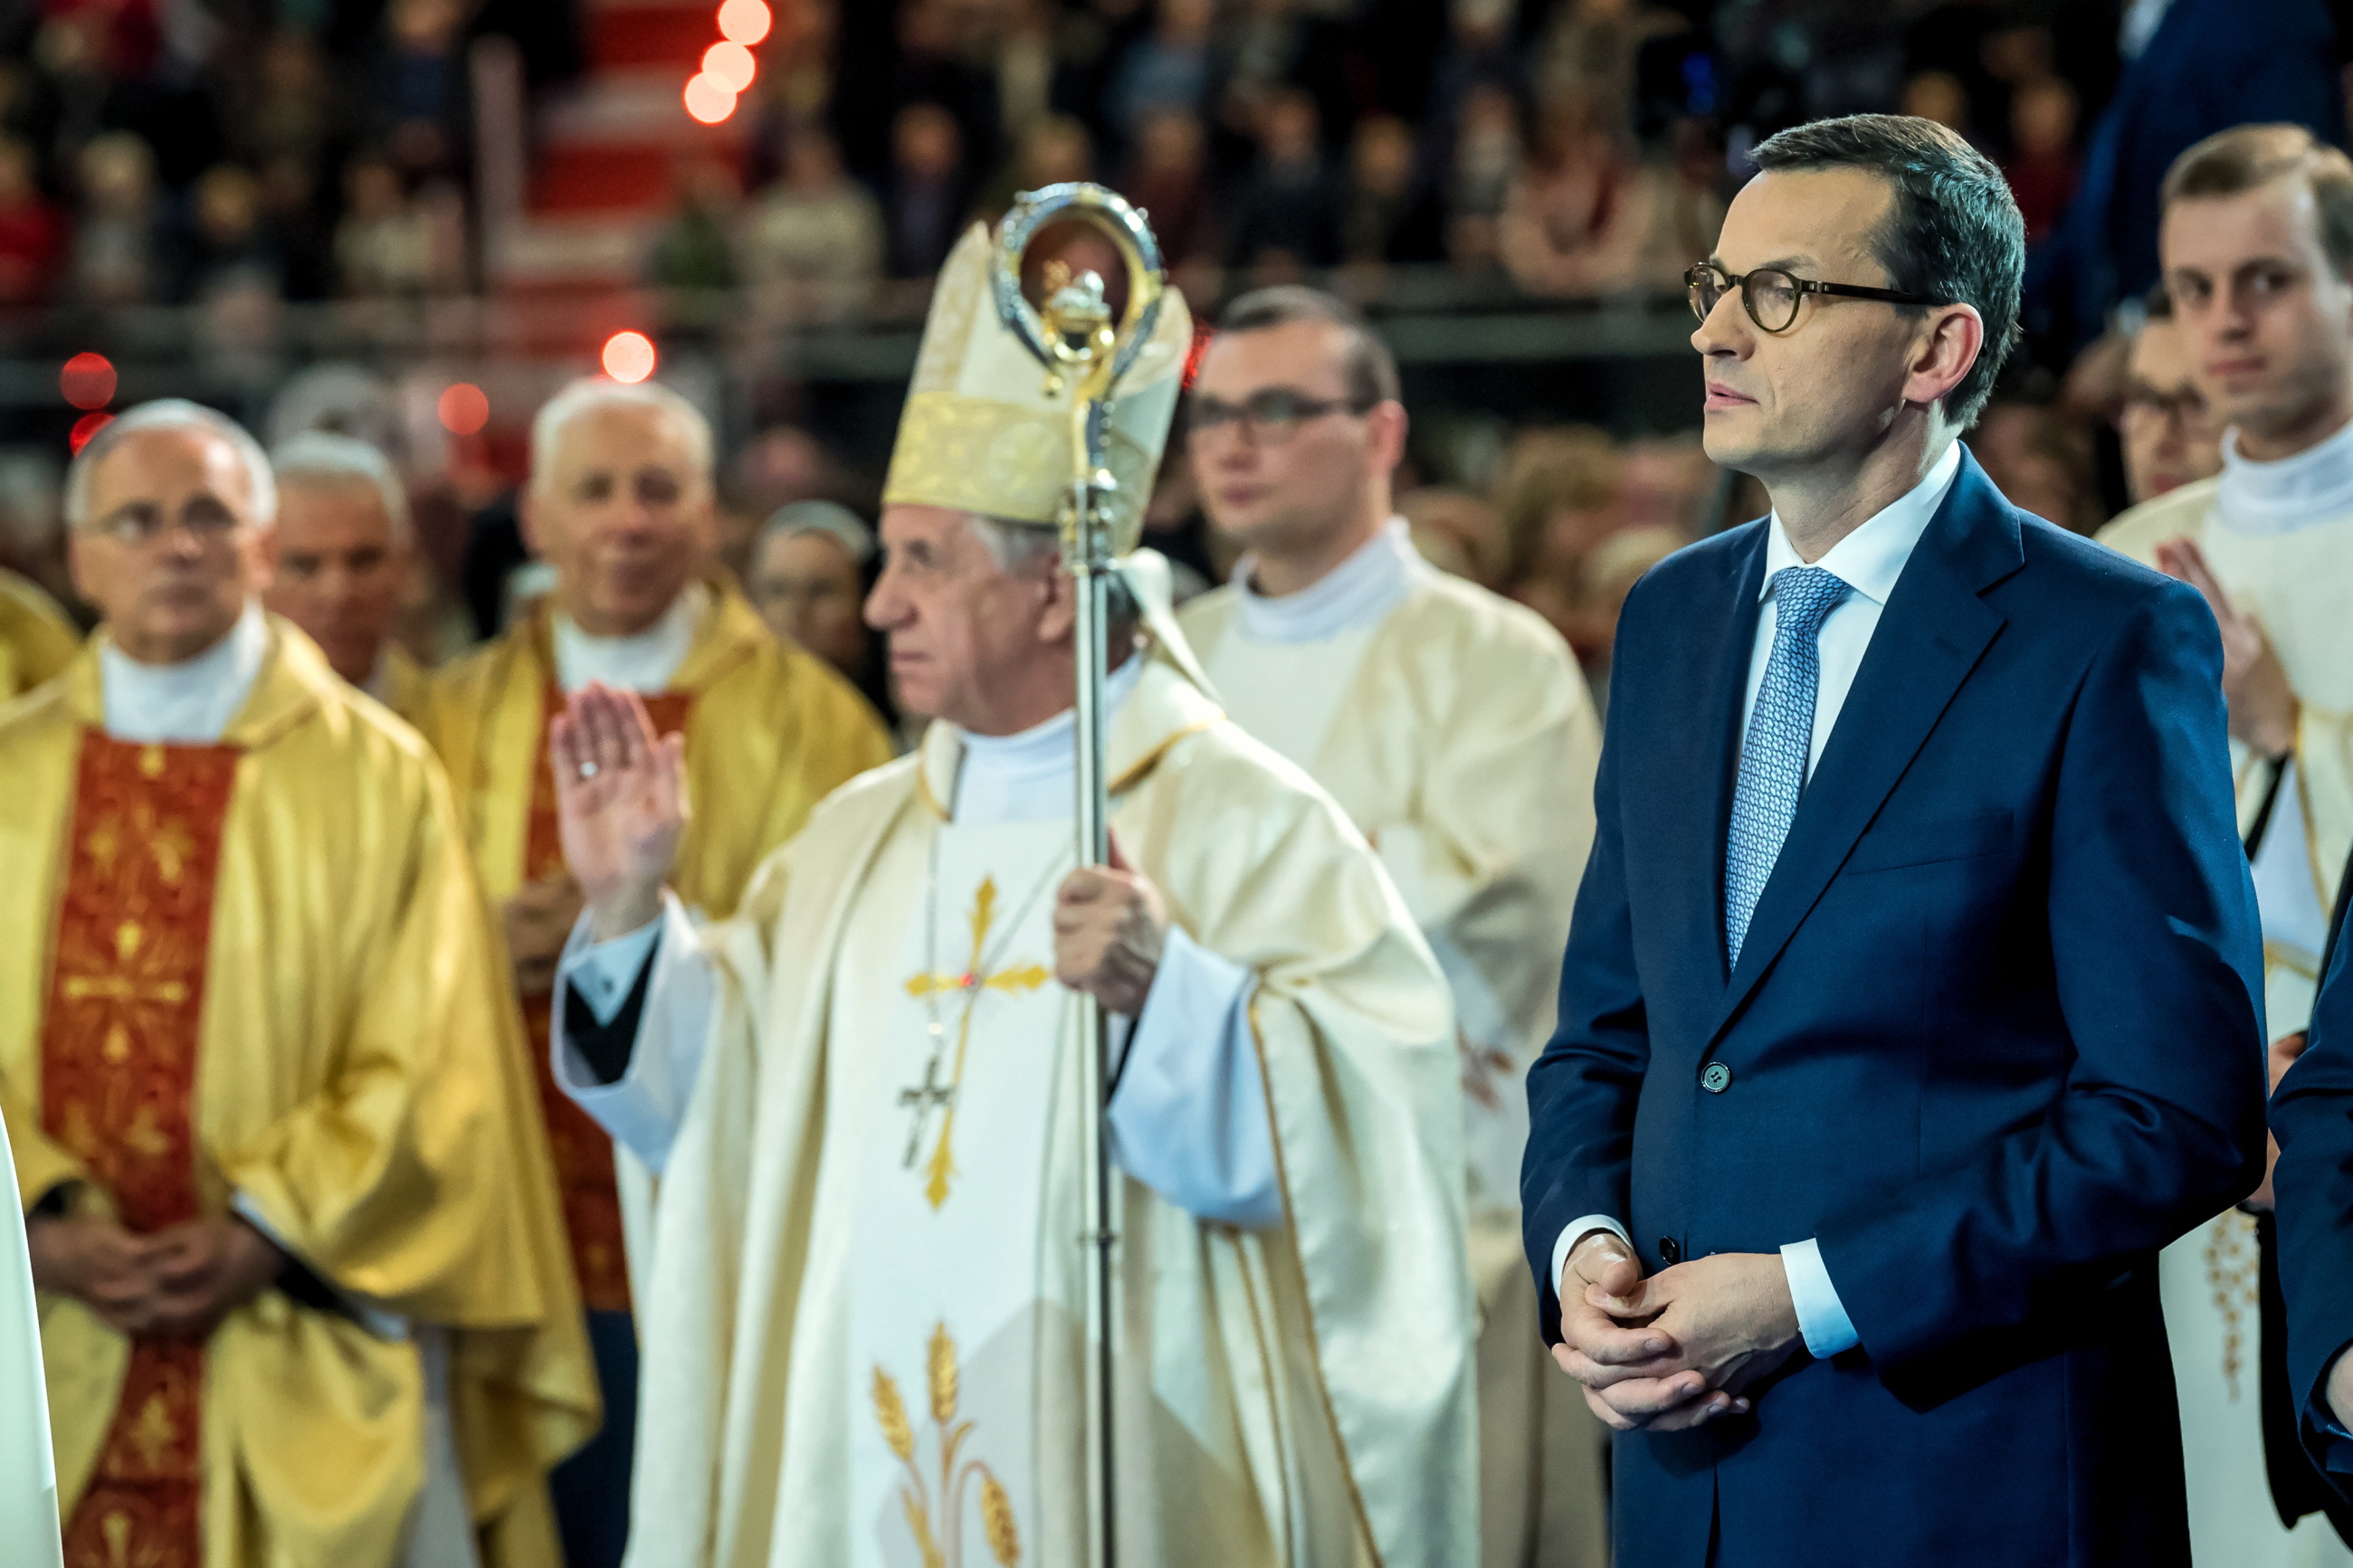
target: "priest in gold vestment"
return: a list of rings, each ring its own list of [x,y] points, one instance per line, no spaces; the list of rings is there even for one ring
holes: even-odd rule
[[[80,637],[62,610],[34,583],[6,569],[0,569],[0,702],[31,689],[62,671],[79,647]]]
[[[76,582],[108,622],[60,679],[0,716],[0,771],[11,794],[0,844],[0,1090],[37,1288],[68,1568],[423,1568],[449,1563],[552,1568],[557,1560],[543,1473],[592,1431],[598,1415],[548,1167],[489,917],[440,769],[416,732],[337,680],[312,643],[255,603],[272,498],[268,466],[248,436],[209,409],[167,402],[129,411],[84,448],[68,479]]]
[[[2100,533],[2102,542],[2199,587],[2219,619],[2242,833],[2248,844],[2264,942],[2265,1012],[2276,1074],[2300,1047],[2312,1013],[2323,944],[2353,837],[2353,254],[2332,252],[2332,237],[2353,233],[2353,161],[2294,126],[2240,126],[2186,151],[2169,176],[2160,244],[2167,284],[2200,393],[2225,425],[2221,474],[2177,488],[2124,514]],[[2317,1486],[2282,1495],[2277,1482],[2308,1478],[2289,1411],[2263,1425],[2263,1361],[2284,1355],[2279,1343],[2263,1344],[2259,1221],[2234,1208],[2161,1253],[2160,1276],[2182,1409],[2193,1556],[2200,1568],[2311,1568],[2353,1564],[2353,1553],[2317,1512]]]
[[[681,819],[677,745],[602,688],[576,697],[555,741],[566,852],[591,900],[564,963],[554,1068],[568,1090],[660,1173],[642,1307],[647,1356],[631,1566],[1071,1564],[1083,1561],[1082,1297],[1075,1009],[1091,996],[1110,1013],[1116,1084],[1106,1115],[1122,1226],[1115,1487],[1121,1561],[1138,1565],[1463,1565],[1477,1552],[1472,1311],[1464,1250],[1459,1075],[1444,981],[1374,854],[1327,795],[1224,717],[1151,586],[1115,597],[1105,709],[1114,868],[1072,870],[1072,595],[1051,527],[1069,466],[1067,418],[988,301],[988,237],[975,227],[943,272],[885,489],[885,570],[867,604],[908,703],[935,719],[920,750],[839,791],[758,874],[733,921],[698,930],[661,882]],[[1173,294],[1109,417],[1118,532],[1132,542],[1174,402],[1190,327]]]
[[[1518,1168],[1528,1129],[1524,1074],[1555,1025],[1560,957],[1594,830],[1593,787],[1601,736],[1585,681],[1562,638],[1532,611],[1425,564],[1390,506],[1389,473],[1403,452],[1407,419],[1389,352],[1349,306],[1310,289],[1278,286],[1229,305],[1193,384],[1188,455],[1210,521],[1249,549],[1231,583],[1186,605],[1181,626],[1236,722],[1314,776],[1372,842],[1451,983],[1462,1055],[1472,1273],[1480,1303],[1481,1562],[1488,1568],[1608,1568],[1607,1432],[1545,1350],[1520,1238]]]
[[[554,1477],[556,1505],[572,1568],[617,1562],[626,1528],[638,1347],[620,1185],[642,1179],[616,1160],[610,1138],[556,1089],[546,1070],[551,974],[581,902],[560,853],[545,737],[565,694],[593,680],[641,694],[660,731],[681,733],[694,816],[672,885],[701,917],[730,915],[756,864],[799,828],[817,802],[838,784],[892,754],[878,717],[844,679],[814,655],[775,638],[730,582],[712,566],[716,542],[711,429],[694,406],[664,387],[584,380],[553,398],[534,421],[533,476],[521,511],[528,542],[555,569],[555,587],[494,642],[435,675],[419,723],[448,768],[486,889],[501,906],[575,1268],[610,1419],[604,1432]]]
[[[421,716],[426,672],[391,635],[417,563],[406,489],[391,462],[379,449],[354,437],[313,430],[292,437],[270,455],[279,494],[278,514],[268,537],[270,570],[264,607],[293,623],[317,644],[338,675],[414,723]]]

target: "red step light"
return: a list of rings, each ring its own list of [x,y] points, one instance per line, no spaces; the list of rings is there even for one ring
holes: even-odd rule
[[[74,407],[86,410],[102,409],[113,397],[119,384],[116,370],[108,359],[96,353],[85,352],[72,356],[63,365],[59,379],[60,392],[66,402]]]
[[[78,456],[94,436],[116,416],[107,412],[93,412],[85,415],[74,424],[69,436],[70,452]]]
[[[601,361],[605,373],[615,381],[628,384],[642,382],[653,374],[657,362],[655,346],[645,334],[635,331],[622,331],[612,335],[604,345]]]
[[[447,387],[438,398],[437,410],[440,421],[448,431],[457,436],[472,436],[481,431],[488,422],[490,408],[486,395],[473,384],[459,383]]]

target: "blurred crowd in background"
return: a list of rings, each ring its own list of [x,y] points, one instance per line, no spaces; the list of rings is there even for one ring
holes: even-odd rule
[[[2209,132],[2248,120],[2294,120],[2346,141],[2348,5],[2325,0],[777,0],[725,151],[677,153],[638,264],[638,283],[724,339],[749,320],[851,331],[918,319],[929,278],[966,223],[1002,213],[1017,191],[1071,178],[1106,181],[1147,210],[1198,317],[1244,288],[1297,279],[1336,289],[1372,311],[1672,308],[1763,136],[1800,119],[1897,109],[1953,125],[2009,174],[2031,235],[2028,338],[1971,445],[2014,501],[2087,532],[2147,489],[2211,471],[2214,432],[2158,336],[2141,343],[2155,269],[2156,184],[2175,153]],[[0,360],[14,323],[170,306],[204,311],[226,337],[286,303],[425,300],[486,294],[470,47],[485,36],[512,40],[534,101],[557,101],[595,61],[600,13],[645,0],[0,0]],[[1763,510],[1753,486],[1715,470],[1698,447],[1696,376],[1602,430],[1460,395],[1415,397],[1405,510],[1432,558],[1539,608],[1599,672],[1620,601],[1641,571],[1683,542]],[[418,550],[404,624],[428,659],[491,632],[531,578],[512,518],[513,453],[448,437],[363,364],[275,378],[241,414],[270,438],[324,423],[382,440],[415,489]],[[722,426],[732,563],[759,590],[758,529],[780,507],[827,500],[871,518],[881,452],[849,449],[791,399]],[[0,559],[67,597],[55,522],[56,429],[0,415]],[[1198,584],[1231,564],[1186,491],[1178,442],[1154,504],[1151,538]],[[845,603],[871,554],[847,528],[793,533],[798,557],[839,556]]]

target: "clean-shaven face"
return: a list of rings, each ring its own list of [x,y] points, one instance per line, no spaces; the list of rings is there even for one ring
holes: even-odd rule
[[[711,557],[718,542],[714,498],[695,444],[678,416],[657,405],[610,404],[590,407],[560,432],[551,473],[534,474],[522,510],[525,534],[534,552],[556,569],[556,600],[581,628],[596,636],[632,636],[658,620]]]
[[[1364,510],[1368,488],[1386,473],[1370,416],[1348,409],[1348,331],[1327,321],[1299,321],[1214,336],[1202,359],[1191,391],[1197,408],[1206,401],[1247,408],[1255,395],[1285,391],[1308,405],[1328,405],[1328,411],[1252,433],[1239,420],[1215,429],[1195,429],[1187,445],[1199,495],[1210,520],[1249,549],[1282,552],[1298,549],[1347,527]]]
[[[2118,425],[2129,491],[2135,502],[2148,500],[2219,471],[2221,427],[2193,375],[2188,343],[2179,324],[2171,320],[2149,320],[2135,338],[2128,359],[2126,389]]]
[[[217,434],[190,426],[143,428],[123,437],[88,476],[87,515],[69,535],[70,566],[76,590],[100,611],[118,646],[135,659],[153,664],[178,663],[213,647],[230,631],[263,579],[264,569],[248,472],[235,448]]]
[[[886,505],[880,521],[885,564],[865,605],[867,624],[887,634],[891,671],[903,704],[917,712],[985,733],[1001,732],[995,721],[1004,693],[1027,687],[1026,674],[1048,645],[1042,627],[1051,591],[1050,577],[1009,573],[973,529],[967,513],[934,506]]]
[[[1727,290],[1691,338],[1704,361],[1704,439],[1707,455],[1718,464],[1769,480],[1778,473],[1808,470],[1838,455],[1872,447],[1902,405],[1908,366],[1927,329],[1918,311],[1880,301],[1806,294],[1789,328],[1767,334],[1746,313],[1739,289]],[[1889,182],[1865,170],[1761,172],[1745,185],[1730,205],[1712,259],[1734,276],[1765,266],[1782,268],[1806,279],[1887,289],[1894,286],[1870,243],[1894,200]]]
[[[374,673],[397,611],[406,556],[375,486],[363,479],[330,479],[303,476],[280,482],[279,518],[269,535],[272,574],[263,602],[317,642],[338,674],[353,684],[364,684]]]
[[[2177,200],[2166,209],[2159,235],[2166,284],[2189,349],[2190,369],[2218,421],[2258,437],[2298,432],[2345,403],[2348,376],[2353,373],[2353,287],[2330,265],[2320,240],[2318,216],[2308,181],[2285,174],[2247,192]]]

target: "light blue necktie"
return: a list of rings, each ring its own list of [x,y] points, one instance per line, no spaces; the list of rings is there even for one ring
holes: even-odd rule
[[[1851,592],[1849,584],[1820,567],[1787,567],[1774,574],[1771,586],[1777,618],[1774,640],[1744,742],[1734,795],[1725,855],[1725,928],[1731,963],[1736,968],[1750,921],[1791,826],[1807,777],[1820,679],[1819,632],[1826,617]]]

